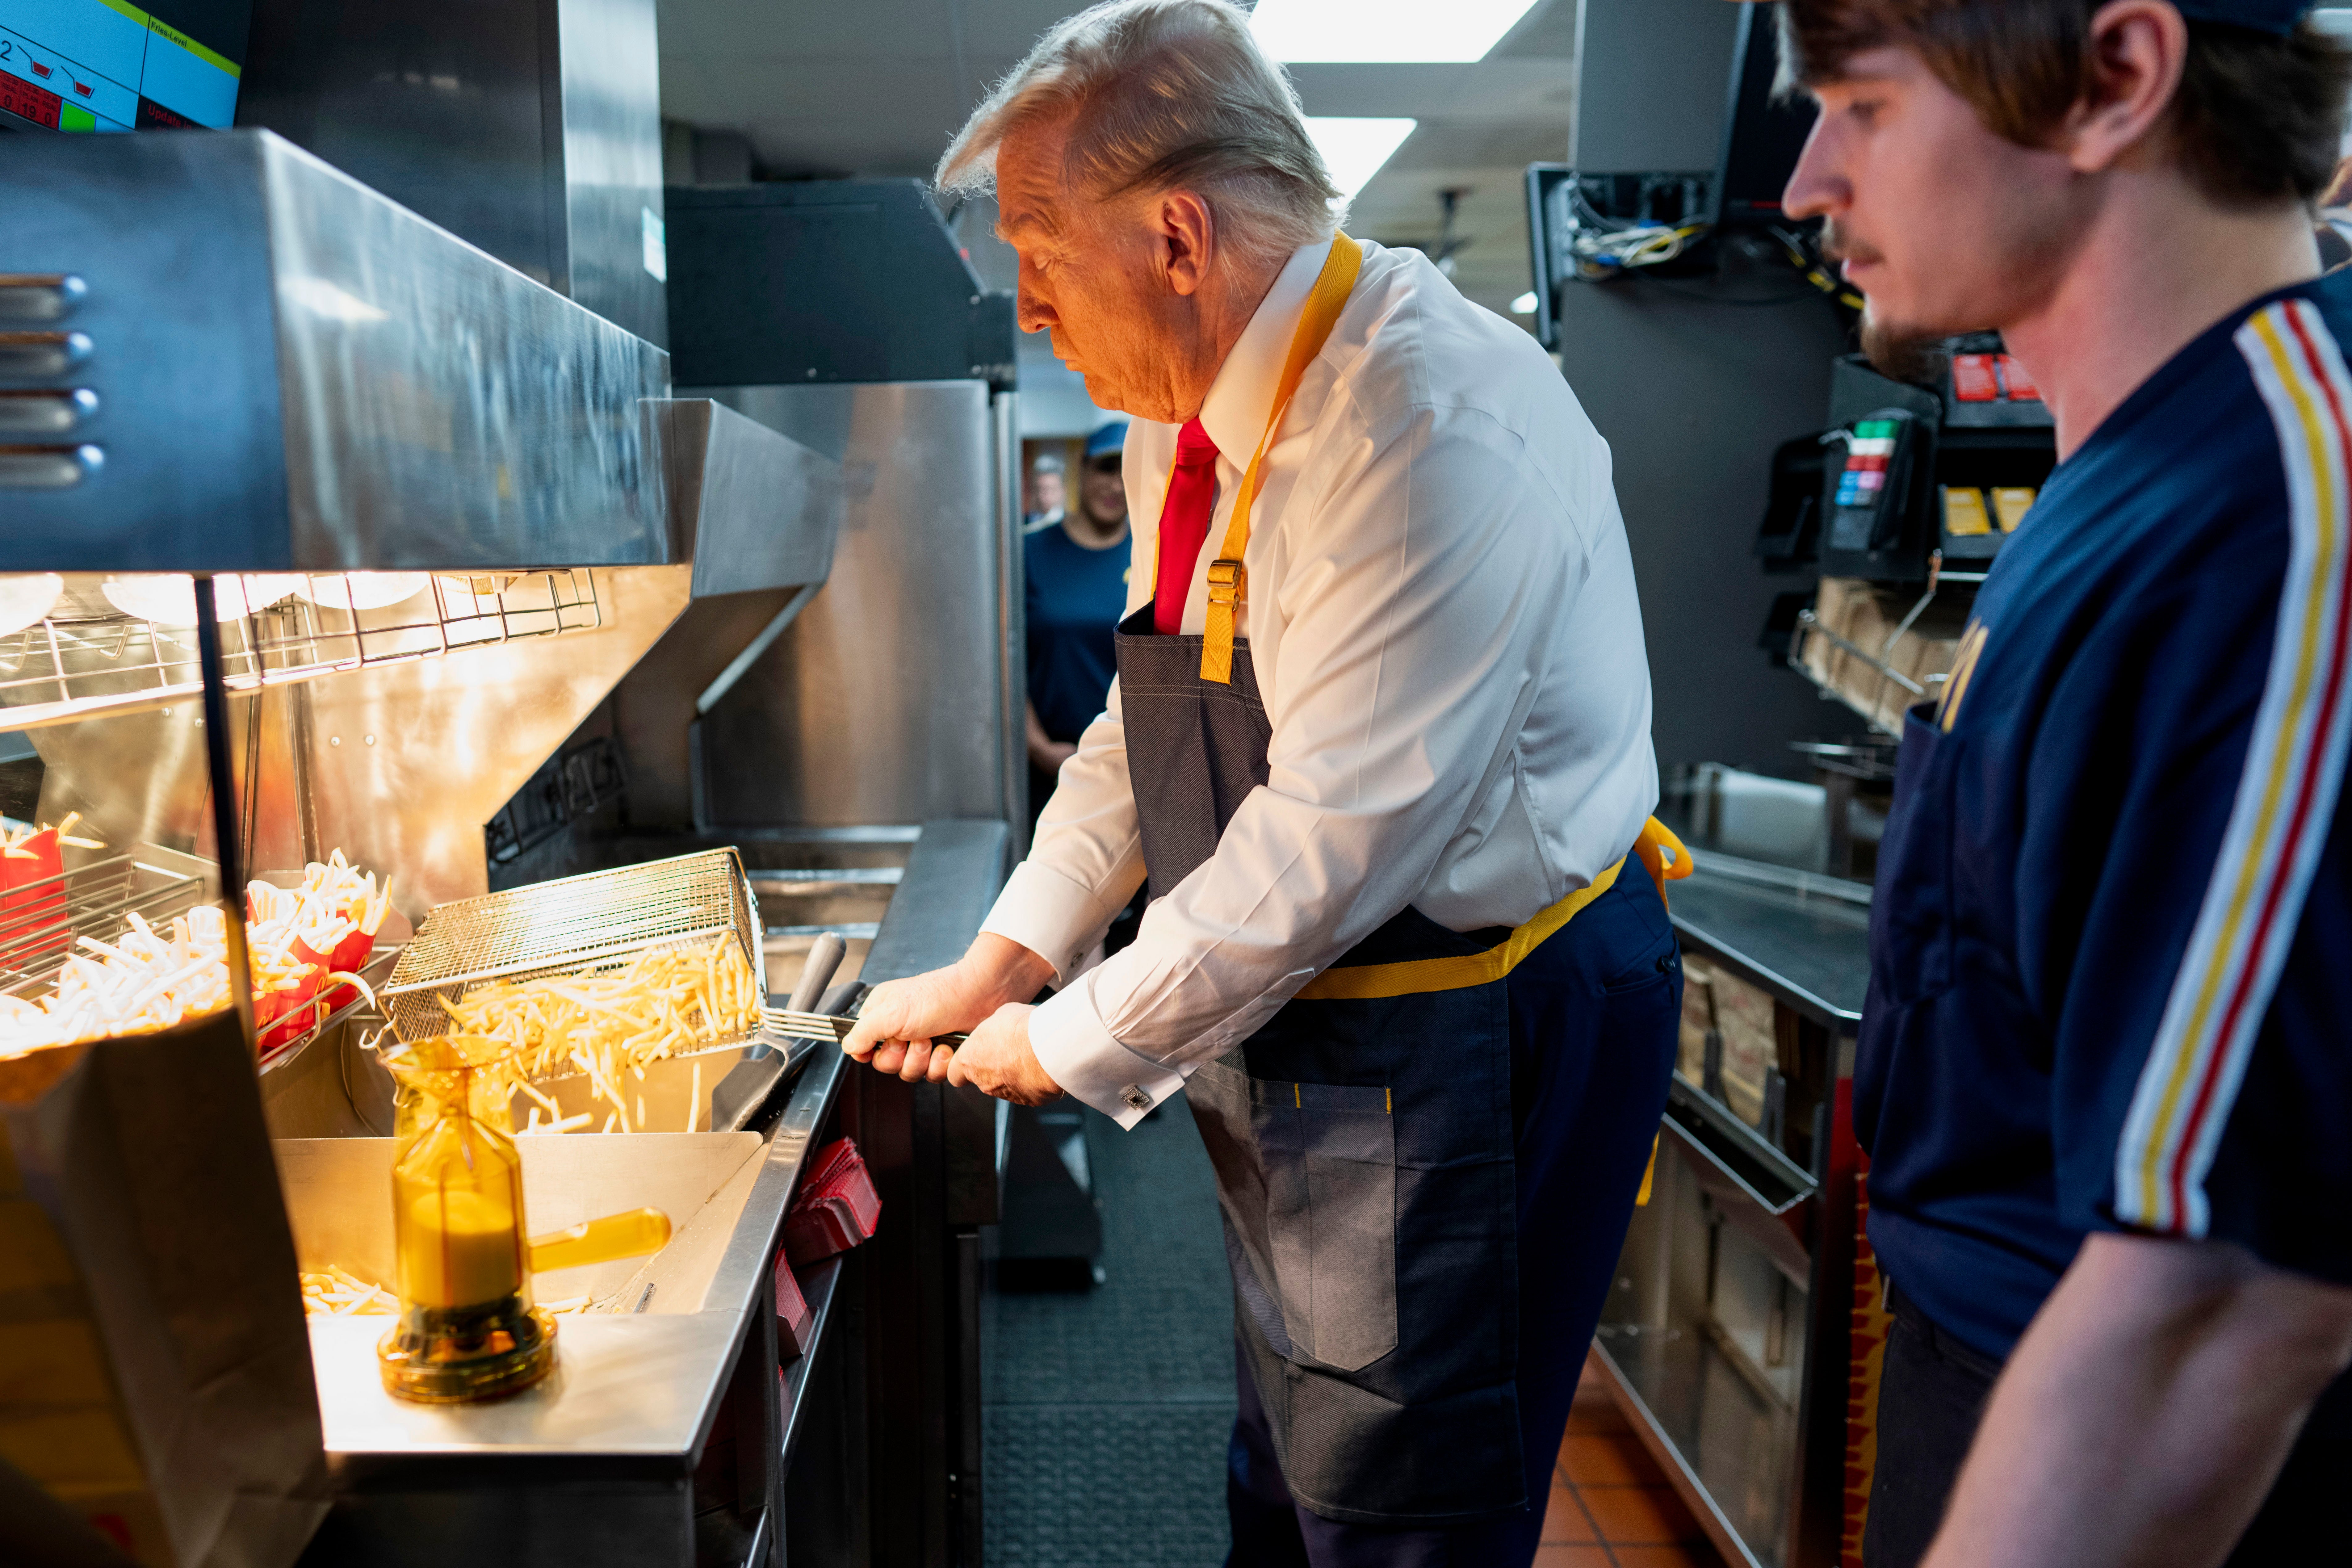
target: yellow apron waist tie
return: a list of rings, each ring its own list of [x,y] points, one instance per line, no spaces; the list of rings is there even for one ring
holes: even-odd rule
[[[1590,884],[1568,895],[1512,931],[1503,942],[1479,953],[1390,963],[1326,969],[1296,994],[1299,1000],[1366,1000],[1471,987],[1505,979],[1520,962],[1614,885],[1628,858],[1639,858],[1658,883],[1663,902],[1664,882],[1690,875],[1691,856],[1671,831],[1652,817],[1646,824],[1633,853],[1603,869]]]

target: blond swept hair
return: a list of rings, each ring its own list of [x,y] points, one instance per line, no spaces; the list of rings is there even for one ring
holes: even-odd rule
[[[993,189],[996,149],[1013,130],[1066,120],[1071,122],[1067,175],[1072,190],[1095,201],[1183,188],[1201,195],[1221,226],[1223,242],[1258,259],[1275,259],[1331,236],[1340,220],[1339,195],[1310,137],[1287,75],[1257,46],[1245,14],[1223,0],[1108,0],[1054,26],[975,110],[941,158],[934,181],[942,194],[984,194]]]

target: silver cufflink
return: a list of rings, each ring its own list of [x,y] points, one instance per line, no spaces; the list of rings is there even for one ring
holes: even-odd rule
[[[1149,1110],[1154,1103],[1153,1097],[1138,1085],[1130,1084],[1119,1091],[1123,1101],[1131,1110],[1141,1111]]]

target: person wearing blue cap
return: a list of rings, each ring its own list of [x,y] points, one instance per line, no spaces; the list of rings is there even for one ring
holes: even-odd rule
[[[2306,1563],[2333,1557],[2352,1437],[2352,1037],[2343,978],[2352,949],[2352,821],[2340,810],[2352,698],[2352,274],[2321,276],[2310,211],[2336,166],[2352,61],[2292,0],[1790,0],[1783,16],[1789,69],[1822,109],[1783,202],[1790,216],[1824,218],[1823,246],[1866,300],[1863,343],[1884,366],[1958,331],[1998,328],[2053,410],[2060,464],[1980,587],[1949,679],[1907,718],[1873,903],[1871,986],[1853,1069],[1854,1128],[1869,1155],[1869,1237],[1889,1291],[1863,1561],[1873,1568]]]
[[[1096,429],[1086,441],[1075,507],[1028,526],[1024,536],[1028,684],[1026,731],[1033,818],[1053,792],[1055,775],[1088,724],[1102,711],[1116,668],[1115,629],[1125,609],[1129,572],[1129,521],[1121,460],[1129,424],[1116,419]]]

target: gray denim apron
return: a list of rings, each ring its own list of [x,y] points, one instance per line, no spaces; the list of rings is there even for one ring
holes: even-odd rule
[[[1392,996],[1291,1001],[1244,1044],[1192,1073],[1185,1093],[1214,1164],[1236,1297],[1237,1329],[1294,1495],[1319,1515],[1349,1522],[1425,1526],[1495,1513],[1525,1501],[1517,1394],[1518,1318],[1513,1124],[1505,985],[1496,982]],[[1236,642],[1230,684],[1201,678],[1201,637],[1154,635],[1148,606],[1119,627],[1116,647],[1130,773],[1153,900],[1163,896],[1210,856],[1242,799],[1267,779],[1269,729],[1244,642]],[[1408,907],[1340,959],[1335,968],[1473,955],[1492,943],[1445,930]]]

